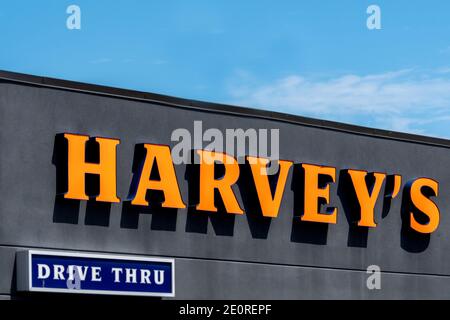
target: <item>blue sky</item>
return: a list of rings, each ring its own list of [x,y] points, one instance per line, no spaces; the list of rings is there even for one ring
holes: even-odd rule
[[[55,0],[30,1],[17,0],[0,2],[0,32],[1,38],[0,69],[146,91],[215,102],[229,103],[393,130],[450,138],[450,0],[391,1],[339,0],[294,1],[236,0],[223,1],[75,0],[71,1]],[[371,3],[381,7],[382,30],[368,30],[366,26],[366,9]],[[81,7],[81,30],[70,30],[66,28],[67,8],[71,3]]]

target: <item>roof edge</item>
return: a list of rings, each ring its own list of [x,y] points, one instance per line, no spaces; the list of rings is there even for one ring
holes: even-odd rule
[[[450,148],[450,140],[446,139],[400,132],[373,128],[343,123],[300,116],[284,113],[231,105],[180,98],[171,96],[113,87],[39,76],[8,71],[0,70],[0,79],[6,81],[44,87],[56,88],[57,89],[109,96],[125,99],[145,101],[175,107],[194,109],[203,111],[239,115],[237,116],[253,117],[296,124],[330,130],[375,137],[423,144]]]

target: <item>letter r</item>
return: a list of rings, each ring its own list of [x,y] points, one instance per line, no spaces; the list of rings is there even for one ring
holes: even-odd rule
[[[99,145],[99,163],[86,162],[86,144],[89,140],[89,136],[65,133],[64,136],[68,143],[68,191],[63,197],[67,199],[86,200],[90,198],[86,195],[85,186],[85,174],[95,174],[99,176],[100,186],[100,190],[99,194],[96,198],[97,201],[108,202],[121,202],[116,193],[116,147],[121,141],[117,139],[103,138],[96,137],[95,140]]]

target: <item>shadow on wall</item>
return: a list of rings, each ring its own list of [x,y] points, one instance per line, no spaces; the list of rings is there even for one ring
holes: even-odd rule
[[[271,224],[272,218],[263,216],[255,184],[253,178],[250,165],[246,159],[245,164],[240,164],[240,177],[238,181],[239,190],[241,191],[241,195],[245,193],[245,196],[242,196],[243,207],[250,231],[253,238],[260,239],[267,239]],[[269,175],[268,178],[272,194],[273,196],[278,180],[278,175]]]
[[[63,195],[67,190],[67,157],[68,151],[67,141],[61,133],[55,137],[55,139],[52,162],[56,168],[56,193],[53,214],[53,223],[60,223],[79,224],[80,200],[65,199]],[[156,205],[153,207],[131,206],[130,201],[126,200],[122,203],[121,224],[122,228],[138,229],[139,214],[152,214],[151,229],[155,230],[176,231],[176,225],[177,209],[170,209],[162,208],[161,204],[163,200],[162,192],[157,191],[147,192],[146,200]],[[86,203],[86,208],[84,224],[106,227],[109,227],[110,219],[111,203],[99,202],[94,200],[95,196],[99,194],[99,180],[97,175],[86,174],[86,193],[91,198]],[[86,152],[86,161],[93,162],[99,162],[99,144],[92,139],[87,143]],[[133,180],[138,179],[139,171],[143,157],[144,148],[139,144],[135,148],[133,163]],[[158,178],[158,172],[155,167],[151,174],[151,178]],[[130,194],[134,192],[135,183],[131,183]]]
[[[404,189],[402,196],[401,214],[402,220],[402,226],[400,235],[401,247],[405,250],[412,253],[419,253],[424,251],[428,248],[430,241],[430,234],[425,234],[419,233],[413,230],[410,226],[410,215],[413,214],[415,218],[419,223],[424,224],[428,223],[428,218],[424,214],[420,212],[415,208],[411,206],[410,191],[410,186],[411,185],[407,184]],[[428,196],[432,196],[432,190],[424,187],[424,194]]]
[[[293,167],[293,176],[291,186],[291,188],[294,193],[294,215],[292,221],[291,238],[291,242],[315,244],[318,245],[327,245],[328,224],[303,221],[300,218],[303,213],[304,203],[304,195],[305,191],[304,184],[304,170],[300,164],[295,164]],[[329,181],[323,180],[318,182],[322,188]],[[323,203],[319,203],[319,209],[321,205]]]
[[[355,247],[367,247],[369,228],[357,226],[357,222],[360,218],[358,213],[361,209],[358,203],[354,189],[349,175],[347,170],[341,170],[339,177],[338,191],[338,195],[340,199],[349,225],[348,246]],[[411,229],[409,217],[409,213],[413,212],[415,216],[422,218],[421,223],[426,223],[424,215],[409,205],[411,203],[409,195],[409,188],[407,184],[403,191],[401,201],[401,216],[402,220],[401,235],[401,247],[406,251],[413,253],[417,253],[422,252],[428,248],[430,240],[430,234],[421,234]],[[383,194],[383,201],[381,219],[385,219],[388,215],[390,211],[392,200],[392,196],[394,188],[394,175],[387,176]],[[373,174],[368,174],[366,178],[366,184],[370,193],[375,183],[375,178]]]
[[[151,229],[153,230],[176,231],[176,225],[178,208],[163,208],[162,205],[164,198],[162,191],[148,191],[146,195],[146,201],[152,205],[150,206],[141,206],[131,205],[131,199],[133,199],[136,193],[140,177],[146,154],[146,150],[143,144],[135,145],[132,168],[133,176],[127,199],[122,203],[121,222],[120,224],[121,228],[137,229],[139,224],[139,218],[141,214],[152,214],[151,225]],[[150,179],[155,180],[161,179],[156,165],[153,165],[150,174]]]
[[[188,182],[188,205],[185,232],[196,233],[208,234],[208,220],[210,221],[215,234],[222,236],[234,236],[235,215],[226,213],[224,204],[217,190],[214,191],[214,201],[218,211],[211,213],[197,210],[196,207],[199,201],[199,168],[199,164],[186,164],[185,180]],[[225,170],[224,164],[215,164],[215,179],[221,178],[224,174]],[[194,159],[194,151],[191,151],[191,159]],[[233,191],[236,192],[236,186],[233,186]]]
[[[347,244],[350,247],[367,247],[369,228],[367,227],[361,227],[356,224],[360,218],[359,214],[360,210],[356,194],[354,190],[352,182],[347,170],[341,170],[338,179],[338,189],[337,193],[342,205],[342,207],[349,225],[349,230]],[[373,185],[375,180],[373,175],[367,175],[366,181],[369,191]]]
[[[67,174],[67,163],[68,147],[67,142],[62,133],[55,136],[52,162],[56,169],[56,194],[54,203],[53,218],[53,222],[58,223],[78,224],[80,207],[80,201],[76,200],[64,199],[63,195],[67,190],[67,183],[68,179]]]
[[[199,197],[199,164],[186,165],[185,179],[188,183],[188,193],[187,212],[185,232],[208,234],[208,221],[210,221],[215,235],[233,237],[236,215],[226,213],[223,201],[216,189],[215,194],[215,201],[218,211],[213,213],[195,210]],[[178,209],[161,208],[164,197],[162,191],[148,191],[145,199],[153,206],[134,206],[126,199],[122,203],[120,228],[137,229],[139,224],[140,214],[152,214],[151,230],[176,231]],[[56,169],[56,194],[54,202],[53,223],[79,224],[80,201],[63,198],[67,185],[67,140],[60,134],[55,137],[52,162]],[[326,245],[329,225],[325,224],[301,221],[300,217],[304,206],[304,171],[300,164],[295,164],[293,168],[291,188],[294,194],[294,213],[291,230],[290,242]],[[263,217],[249,164],[240,165],[241,174],[237,184],[233,186],[234,194],[245,193],[245,197],[241,197],[244,211],[252,237],[256,239],[267,239],[272,221],[271,218]],[[351,247],[367,247],[369,229],[365,227],[358,227],[356,223],[360,217],[354,215],[360,211],[349,175],[346,170],[341,170],[338,179],[337,193],[349,225],[349,229],[347,245]],[[412,230],[409,225],[409,213],[413,212],[419,222],[426,223],[424,215],[410,206],[409,189],[407,185],[403,190],[401,210],[402,223],[401,234],[401,247],[406,251],[416,253],[425,251],[430,241],[430,235],[423,235]],[[93,200],[99,192],[99,180],[97,175],[86,174],[86,193],[91,199],[86,202],[84,225],[109,227],[110,221],[111,204]],[[133,160],[133,180],[130,187],[128,199],[134,195],[146,149],[141,145],[136,145]],[[381,218],[387,218],[391,205],[391,199],[388,195],[392,192],[393,185],[391,177],[388,175],[384,191],[383,206]],[[86,162],[99,162],[99,144],[92,139],[86,145]],[[224,166],[221,164],[215,164],[216,180],[224,175]],[[273,195],[278,179],[278,175],[269,176],[269,181]],[[160,179],[157,167],[153,166],[150,179]],[[374,178],[371,174],[366,179],[367,186],[373,186]],[[322,187],[331,181],[321,179],[318,184]]]

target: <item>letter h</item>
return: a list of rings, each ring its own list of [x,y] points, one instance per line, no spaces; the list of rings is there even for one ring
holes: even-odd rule
[[[99,163],[86,162],[86,144],[89,140],[89,136],[65,133],[64,137],[68,142],[68,190],[64,197],[65,199],[90,200],[85,190],[86,178],[86,174],[95,174],[99,176],[100,187],[98,196],[96,197],[96,201],[109,202],[121,202],[116,193],[116,147],[121,141],[117,139],[103,138],[96,137],[95,140],[99,145]]]

